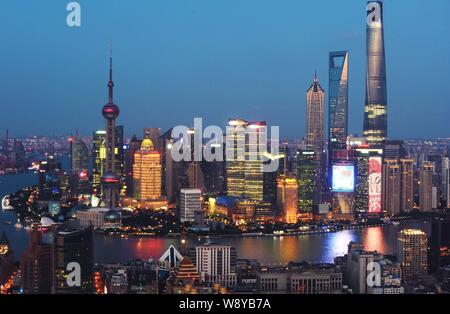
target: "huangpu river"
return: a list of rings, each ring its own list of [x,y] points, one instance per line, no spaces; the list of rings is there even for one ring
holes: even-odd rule
[[[311,235],[274,237],[270,236],[250,237],[213,237],[206,239],[188,239],[186,245],[190,246],[207,242],[230,244],[236,248],[238,258],[256,259],[265,264],[273,264],[286,263],[291,261],[332,262],[335,257],[344,255],[347,251],[348,242],[355,241],[363,243],[366,250],[376,250],[384,254],[396,254],[397,245],[396,240],[398,231],[408,227],[419,228],[429,233],[430,225],[425,222],[407,222],[397,226],[391,225],[361,229],[340,231],[335,233],[328,233]],[[178,248],[181,240],[174,238],[133,237],[120,237],[96,234],[94,238],[94,249],[95,259],[97,263],[124,262],[132,258],[147,259],[158,259],[171,244]],[[29,231],[22,228],[18,229],[14,225],[16,219],[14,213],[0,211],[0,233],[5,230],[18,260],[27,247],[29,239]],[[23,187],[37,184],[37,175],[32,173],[0,176],[0,197],[14,192]],[[3,223],[10,220],[10,225]]]

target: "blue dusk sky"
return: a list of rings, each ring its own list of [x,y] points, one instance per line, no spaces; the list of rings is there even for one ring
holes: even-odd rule
[[[126,135],[141,134],[144,127],[160,127],[163,131],[175,125],[192,125],[194,117],[204,117],[204,124],[224,126],[229,117],[239,117],[249,120],[266,120],[271,125],[279,125],[282,137],[297,138],[305,134],[305,93],[311,83],[316,69],[322,86],[328,92],[328,52],[334,50],[349,50],[350,58],[349,124],[351,133],[361,133],[362,128],[365,88],[365,52],[366,0],[318,0],[314,1],[280,0],[78,0],[81,7],[81,27],[69,28],[66,23],[66,0],[3,0],[0,11],[0,128],[2,135],[8,127],[12,136],[69,134],[78,129],[81,134],[91,134],[92,130],[104,128],[101,109],[107,100],[107,86],[109,43],[113,43],[115,101],[122,111],[117,123],[125,125]],[[385,0],[384,5],[385,40],[388,75],[388,103],[389,137],[394,138],[417,138],[450,137],[450,0]]]

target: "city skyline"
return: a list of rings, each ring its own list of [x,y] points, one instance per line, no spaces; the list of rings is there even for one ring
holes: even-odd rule
[[[435,0],[433,6],[414,0],[406,6],[392,0],[308,1],[285,0],[281,5],[273,0],[244,1],[158,0],[124,6],[119,0],[73,1],[63,6],[44,5],[47,11],[32,0],[29,9],[37,15],[14,15],[18,6],[8,2],[7,28],[0,28],[0,39],[7,43],[0,51],[0,61],[7,65],[0,72],[0,96],[6,107],[0,121],[0,295],[43,294],[93,294],[186,295],[185,300],[164,302],[179,309],[273,309],[275,295],[315,294],[320,295],[389,295],[450,294],[450,131],[448,120],[450,90],[442,86],[450,81],[450,43],[442,39],[450,23],[443,14],[450,4]],[[62,28],[52,27],[59,15],[66,17]],[[109,47],[108,59],[103,53]]]
[[[97,117],[99,104],[105,103],[104,83],[107,66],[104,62],[109,42],[113,42],[115,53],[115,74],[118,91],[116,97],[123,113],[117,123],[126,126],[125,131],[128,136],[134,133],[140,135],[143,127],[156,126],[166,130],[174,125],[191,124],[195,116],[203,116],[207,123],[224,126],[231,115],[267,121],[271,125],[280,125],[281,136],[285,138],[297,138],[305,135],[303,122],[306,103],[303,96],[316,69],[322,82],[328,81],[327,56],[331,50],[344,49],[349,51],[349,132],[361,134],[364,108],[365,46],[365,1],[335,4],[324,0],[329,6],[321,7],[323,14],[313,14],[313,19],[320,23],[333,12],[350,18],[351,33],[347,33],[344,26],[328,32],[326,27],[320,27],[320,43],[312,40],[311,49],[299,49],[304,41],[305,23],[311,18],[306,16],[291,28],[294,16],[288,10],[303,12],[307,7],[313,8],[318,4],[302,4],[302,8],[291,2],[277,10],[287,17],[285,22],[267,20],[267,25],[260,20],[273,8],[270,1],[264,2],[255,22],[259,27],[246,25],[245,36],[229,37],[239,29],[237,25],[232,25],[217,11],[219,7],[234,15],[238,21],[243,21],[250,12],[248,5],[239,3],[197,6],[194,2],[182,4],[191,14],[179,10],[173,15],[180,15],[188,25],[195,28],[194,43],[186,52],[181,49],[179,38],[180,23],[167,27],[172,13],[170,5],[152,3],[148,15],[164,12],[169,21],[151,20],[156,25],[161,22],[165,27],[149,27],[147,22],[133,22],[130,30],[141,29],[136,39],[124,39],[123,30],[117,28],[111,20],[96,16],[99,10],[113,18],[119,18],[119,10],[126,19],[129,8],[122,11],[118,2],[101,8],[81,1],[83,24],[79,29],[71,29],[67,26],[53,27],[62,8],[50,6],[42,13],[51,17],[50,22],[42,22],[32,33],[43,31],[52,36],[42,43],[31,40],[11,19],[17,11],[14,4],[9,4],[12,14],[5,19],[12,24],[11,34],[4,30],[7,39],[13,42],[0,55],[3,60],[10,60],[3,75],[10,76],[4,87],[4,101],[10,110],[0,121],[13,135],[74,133],[77,129],[83,134],[91,134],[92,130],[103,128]],[[413,45],[422,44],[431,39],[425,36],[427,27],[445,30],[446,19],[427,20],[432,14],[420,21],[413,17],[429,7],[413,1],[407,8],[412,15],[399,12],[401,5],[385,0],[384,11],[389,101],[389,129],[391,138],[412,138],[445,137],[448,133],[445,115],[448,111],[448,90],[439,87],[446,81],[448,63],[440,62],[441,73],[435,71],[436,64],[450,49],[449,43],[438,42],[428,48],[434,55],[433,62],[421,57],[419,69],[422,80],[412,79],[400,68],[417,57],[415,50],[402,54],[401,41],[393,40],[396,36]],[[22,60],[20,53],[12,59],[11,54],[26,42],[37,52]],[[404,24],[406,14],[413,23],[420,23],[421,28],[414,34],[415,38],[406,38],[407,29]],[[40,109],[29,116],[21,116],[15,107],[22,109],[25,103],[38,103]],[[203,24],[214,18],[218,18],[213,31],[206,31],[191,23],[195,17]],[[224,39],[213,49],[211,35],[215,31]],[[146,39],[147,32],[152,36],[166,45],[149,44]],[[444,1],[437,4],[442,10],[433,10],[434,15],[442,13],[449,4]],[[238,52],[240,58],[231,60],[224,56],[231,51]],[[433,110],[422,104],[433,96]],[[172,58],[170,66],[166,57],[158,54],[170,51]],[[47,58],[49,46],[59,57]],[[19,20],[26,29],[32,21],[23,18]],[[18,87],[28,86],[28,92],[18,95]],[[240,71],[227,73],[226,67],[237,68],[242,67]],[[95,43],[88,40],[91,53],[87,53],[86,38],[95,39]],[[19,130],[19,124],[28,124],[28,130]],[[421,134],[415,133],[417,123],[421,123]],[[271,36],[264,38],[265,30],[271,30]],[[77,70],[67,66],[71,62],[77,65]],[[280,76],[267,75],[277,70]],[[56,110],[63,102],[66,109]],[[286,37],[277,37],[287,29]],[[133,56],[129,56],[127,47],[133,50]],[[405,107],[415,108],[405,114]],[[171,44],[180,49],[170,50]],[[272,48],[281,44],[276,50],[260,48]],[[168,32],[173,36],[164,39]],[[142,45],[138,53],[136,45]],[[326,96],[329,88],[325,83]],[[284,53],[286,58],[278,58]],[[412,94],[411,90],[420,92]]]

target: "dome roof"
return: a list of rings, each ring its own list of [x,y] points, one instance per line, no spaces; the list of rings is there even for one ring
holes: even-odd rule
[[[154,150],[154,145],[151,139],[146,138],[146,139],[143,140],[141,144],[141,150]]]
[[[43,228],[44,227],[49,227],[56,224],[51,218],[47,217],[42,217],[40,222]]]
[[[116,222],[120,222],[121,216],[120,212],[116,210],[111,209],[105,213],[104,218],[105,222],[116,223]]]

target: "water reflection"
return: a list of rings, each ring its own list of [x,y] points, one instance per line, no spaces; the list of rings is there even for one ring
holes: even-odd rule
[[[383,229],[382,227],[376,227],[372,228],[369,228],[365,230],[364,235],[364,239],[363,243],[365,250],[371,251],[384,252],[388,252],[388,244],[384,236]]]
[[[263,263],[279,264],[291,261],[332,262],[336,256],[344,255],[347,251],[348,242],[355,241],[362,242],[366,250],[376,250],[384,254],[395,254],[397,233],[403,228],[420,228],[429,233],[430,224],[419,223],[408,223],[397,226],[378,227],[356,230],[347,230],[339,232],[305,236],[285,237],[281,238],[266,236],[261,237],[227,238],[218,237],[209,239],[188,239],[186,246],[191,247],[202,243],[206,241],[233,245],[237,251],[238,258],[256,259]],[[133,237],[125,238],[94,235],[94,248],[95,260],[100,263],[115,262],[123,262],[133,258],[147,259],[151,258],[158,259],[171,244],[177,248],[180,248],[180,240],[171,238],[143,238]],[[25,175],[5,176],[0,177],[0,199],[6,194],[13,192],[22,187],[37,183],[37,178],[35,174],[23,174]],[[17,229],[12,225],[6,225],[2,222],[0,226],[0,231],[5,230],[18,260],[28,245],[29,233],[23,229]],[[0,212],[0,221],[16,221],[13,213],[4,213]]]
[[[324,253],[325,256],[320,260],[323,262],[333,262],[334,258],[338,256],[341,256],[347,253],[348,248],[348,244],[353,241],[357,241],[357,237],[354,231],[346,230],[340,232],[328,235],[326,243]]]

